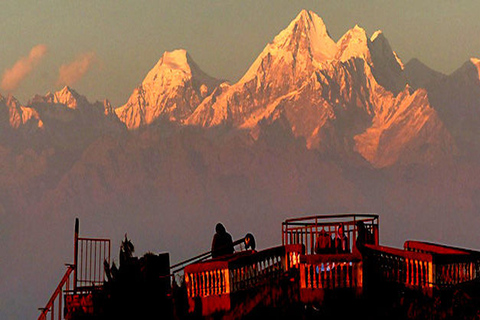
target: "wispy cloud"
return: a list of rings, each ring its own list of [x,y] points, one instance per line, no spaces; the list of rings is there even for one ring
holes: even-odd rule
[[[57,85],[72,85],[80,80],[90,69],[97,61],[96,56],[94,52],[84,53],[77,56],[75,60],[67,64],[62,65],[59,70],[59,76],[57,81]]]
[[[28,56],[22,57],[14,64],[12,68],[6,70],[2,77],[1,85],[2,89],[8,92],[11,92],[16,90],[24,79],[32,72],[35,67],[37,67],[40,62],[43,58],[47,52],[47,45],[40,44],[32,48]]]

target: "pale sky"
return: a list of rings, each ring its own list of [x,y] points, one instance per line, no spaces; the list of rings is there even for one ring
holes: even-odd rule
[[[41,1],[19,0],[3,0],[0,11],[0,71],[2,75],[23,57],[28,57],[33,47],[46,45],[46,53],[38,58],[12,92],[24,104],[36,93],[42,94],[60,89],[67,80],[73,82],[72,87],[92,101],[107,98],[116,106],[124,104],[128,97],[165,51],[181,48],[186,49],[201,68],[209,75],[234,82],[240,78],[264,47],[303,9],[313,10],[324,20],[332,38],[336,41],[349,29],[358,24],[370,35],[379,28],[405,64],[415,56],[438,72],[451,73],[471,57],[480,57],[480,1],[474,0],[382,0],[333,0],[329,1],[287,0],[266,1],[262,0],[120,0],[45,0]],[[70,75],[68,70],[82,70],[80,74]],[[0,93],[6,95],[6,90],[2,86]],[[63,75],[59,76],[61,66]]]

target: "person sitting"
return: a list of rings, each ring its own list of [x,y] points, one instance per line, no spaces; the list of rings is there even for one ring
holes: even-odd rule
[[[318,232],[316,236],[315,245],[315,253],[326,253],[327,250],[330,245],[329,240],[327,243],[328,238],[329,238],[327,234],[323,228],[322,231]]]
[[[348,253],[349,251],[349,241],[347,236],[344,230],[344,226],[341,222],[338,227],[336,236],[335,241],[336,252],[339,253]]]
[[[315,253],[318,254],[325,253],[329,253],[331,249],[331,239],[327,232],[323,229],[316,235]]]
[[[212,258],[220,257],[225,255],[232,254],[234,252],[232,236],[228,233],[222,223],[217,223],[216,228],[215,227],[216,232],[213,238],[211,249],[212,254]]]

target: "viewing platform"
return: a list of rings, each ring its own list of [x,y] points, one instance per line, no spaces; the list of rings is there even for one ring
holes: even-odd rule
[[[387,291],[410,292],[430,298],[466,285],[479,286],[480,262],[480,252],[431,243],[415,241],[406,241],[403,249],[389,247],[379,244],[379,216],[374,214],[342,214],[301,217],[285,220],[282,224],[282,244],[276,247],[255,251],[255,239],[249,234],[232,245],[246,244],[242,250],[212,258],[210,251],[170,267],[168,253],[157,255],[151,254],[140,259],[129,256],[127,238],[122,244],[120,268],[110,264],[110,241],[106,239],[79,237],[77,220],[74,247],[74,263],[68,266],[66,274],[38,319],[94,319],[101,318],[117,305],[125,305],[121,294],[128,296],[133,289],[139,291],[133,296],[134,304],[140,306],[151,300],[151,305],[144,306],[144,310],[153,310],[161,305],[163,309],[158,313],[171,315],[172,319],[182,318],[181,314],[209,318],[240,319],[247,316],[259,306],[273,308],[294,305],[318,307],[333,301],[350,301],[374,294],[382,294]],[[175,284],[174,276],[182,278],[180,284]],[[181,297],[184,293],[186,301],[182,306]]]
[[[365,290],[375,290],[389,284],[400,290],[412,290],[431,297],[437,292],[479,279],[480,256],[478,252],[429,243],[414,241],[405,241],[404,250],[385,246],[379,244],[379,216],[371,214],[345,214],[343,215],[325,215],[288,219],[282,223],[282,246],[257,252],[249,251],[190,265],[185,270],[190,312],[201,310],[202,315],[206,316],[221,312],[229,312],[250,299],[257,300],[255,290],[262,286],[269,286],[272,280],[287,277],[290,281],[288,297],[291,303],[312,304],[321,305],[327,295],[342,297],[361,297]],[[270,286],[270,290],[278,300],[284,292]],[[236,295],[250,298],[243,300],[235,299]],[[250,310],[244,304],[240,310]]]

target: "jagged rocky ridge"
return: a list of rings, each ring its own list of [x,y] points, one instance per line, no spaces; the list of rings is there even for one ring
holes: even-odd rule
[[[130,130],[148,126],[158,120],[166,120],[180,125],[207,128],[225,127],[246,133],[253,139],[257,139],[261,131],[275,122],[299,139],[303,139],[307,147],[328,154],[340,154],[352,158],[361,157],[375,167],[386,167],[399,163],[434,162],[438,159],[450,158],[457,155],[459,146],[446,123],[450,118],[445,110],[455,102],[449,101],[449,106],[443,106],[448,99],[439,98],[437,105],[433,105],[425,83],[435,83],[443,76],[426,68],[418,67],[419,63],[413,61],[405,67],[381,31],[377,31],[369,38],[360,26],[355,26],[336,42],[329,35],[323,20],[314,13],[304,10],[264,49],[246,73],[237,83],[229,84],[205,75],[183,49],[164,54],[126,104],[115,111]],[[443,87],[437,91],[447,95],[450,91]]]
[[[103,134],[124,132],[120,121],[130,130],[146,128],[157,123],[206,128],[228,128],[256,140],[264,129],[274,125],[298,139],[302,139],[308,149],[317,150],[323,154],[336,154],[349,159],[361,159],[378,168],[400,164],[434,162],[438,159],[448,159],[471,151],[470,144],[477,144],[480,133],[477,108],[480,95],[477,59],[472,59],[456,72],[447,76],[434,71],[415,59],[404,65],[380,30],[369,37],[359,25],[351,29],[336,42],[330,36],[322,19],[313,12],[304,10],[266,46],[243,77],[236,83],[232,84],[210,77],[202,71],[185,50],[166,52],[133,93],[125,105],[115,109],[107,102],[90,104],[87,99],[68,87],[57,93],[34,97],[26,106],[22,106],[14,97],[2,98],[3,112],[0,116],[0,127],[3,132],[18,131],[25,135],[47,132],[46,136],[57,137],[67,143],[79,138],[73,131],[87,132],[84,146]]]

